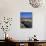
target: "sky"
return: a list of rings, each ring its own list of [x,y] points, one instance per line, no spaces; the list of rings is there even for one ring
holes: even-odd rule
[[[32,18],[32,12],[20,12],[20,17],[23,18]]]

